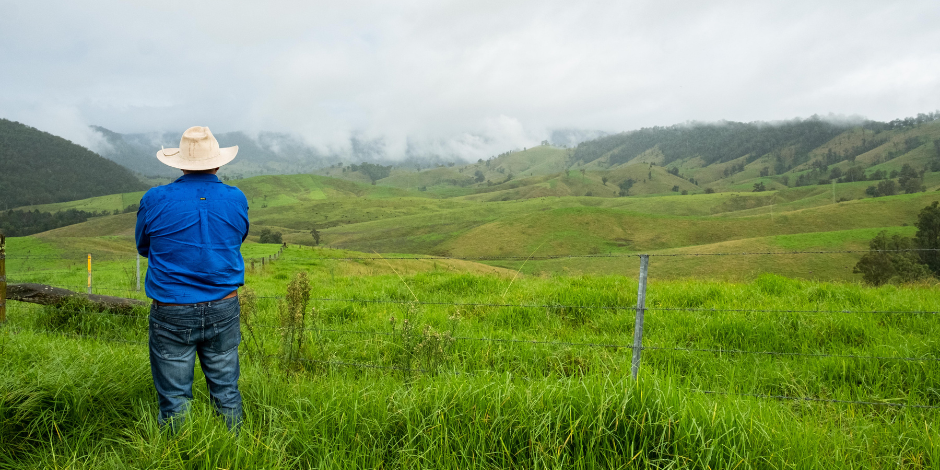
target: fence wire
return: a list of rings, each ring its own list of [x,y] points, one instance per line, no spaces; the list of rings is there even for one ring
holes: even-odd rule
[[[876,406],[881,406],[897,408],[940,409],[940,406],[903,403],[897,403],[881,401],[847,400],[797,396],[732,392],[686,388],[686,391],[708,395],[721,395],[725,396],[794,401],[802,401],[816,403],[831,403],[847,405]],[[303,358],[295,358],[299,362],[330,366],[349,367],[361,369],[396,370],[400,371],[430,373],[430,370],[417,367],[408,367],[351,361],[328,361]],[[137,345],[148,345],[146,341],[135,341],[116,338],[105,338],[66,332],[44,331],[43,334],[50,334],[59,336],[86,340]],[[489,373],[495,372],[490,370],[469,372],[463,371],[444,372],[449,375],[468,376],[477,376],[480,372]],[[23,329],[6,327],[2,330],[15,333],[23,332]],[[263,355],[262,358],[282,360],[284,356],[274,355]],[[524,376],[515,376],[516,378],[525,379],[530,379]]]
[[[592,342],[563,341],[540,339],[498,338],[486,337],[456,336],[452,338],[457,341],[507,343],[569,347],[579,347],[624,350],[664,351],[698,353],[772,356],[818,358],[831,358],[884,361],[917,362],[940,362],[940,358],[927,356],[914,357],[898,356],[853,355],[847,354],[767,351],[757,351],[737,349],[680,347],[651,345],[638,348],[631,344]],[[386,331],[324,328],[293,328],[294,331],[301,331],[315,333],[330,333],[369,336],[395,336],[396,333]],[[81,314],[120,318],[124,320],[130,319],[145,320],[146,316],[105,312],[86,311]],[[282,326],[252,323],[246,327],[268,330],[285,331],[289,328]]]
[[[940,250],[936,248],[914,248],[910,249],[884,250],[825,250],[783,251],[725,252],[703,253],[696,252],[688,253],[638,253],[592,254],[537,255],[529,256],[516,255],[508,256],[435,256],[431,255],[403,256],[383,256],[313,257],[292,257],[278,256],[277,252],[267,255],[252,257],[245,257],[245,261],[266,259],[273,256],[276,260],[293,261],[350,261],[367,260],[371,261],[382,260],[431,260],[478,261],[546,260],[575,259],[634,258],[644,255],[652,257],[685,257],[714,256],[757,256],[850,254],[887,253],[920,252],[936,252]],[[87,259],[85,255],[76,256],[70,255],[7,255],[6,260],[69,260],[81,263]],[[92,254],[92,261],[122,261],[133,262],[137,259],[132,255],[128,256],[116,255],[98,255]]]
[[[636,305],[618,305],[614,306],[596,305],[542,304],[475,303],[441,302],[428,302],[401,300],[376,299],[334,298],[311,298],[310,301],[360,303],[439,306],[507,308],[563,309],[612,310],[637,310]],[[675,311],[761,313],[784,313],[849,314],[940,314],[940,311],[906,310],[801,310],[767,309],[725,308],[693,307],[643,307],[643,311]],[[255,296],[259,299],[285,300],[284,296]]]
[[[747,252],[690,253],[634,253],[600,254],[541,255],[529,256],[488,256],[466,257],[440,256],[380,256],[303,258],[283,257],[280,260],[291,261],[325,261],[332,260],[336,261],[421,260],[486,261],[541,260],[619,258],[627,259],[641,256],[660,257],[688,257],[711,256],[747,256],[770,255],[810,255],[843,254],[921,252],[936,252],[940,249],[921,248],[923,249],[873,250],[841,250],[819,251],[781,251]]]

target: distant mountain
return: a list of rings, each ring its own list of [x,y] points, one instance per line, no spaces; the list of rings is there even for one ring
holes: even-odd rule
[[[545,143],[537,147],[506,152],[494,157],[465,165],[437,164],[432,167],[402,166],[392,169],[388,176],[376,180],[374,184],[417,189],[448,196],[482,194],[494,200],[574,195],[584,196],[617,197],[677,192],[683,194],[720,191],[759,191],[835,183],[863,183],[876,186],[884,179],[896,180],[901,192],[922,191],[925,173],[940,172],[940,111],[887,122],[812,117],[778,122],[750,122],[687,123],[665,127],[654,127],[603,136],[571,146]],[[362,182],[371,181],[355,164],[318,170],[320,174]],[[566,139],[565,133],[552,138]]]
[[[402,155],[389,155],[383,138],[369,139],[351,136],[346,149],[324,153],[295,136],[283,133],[263,132],[250,135],[241,131],[215,134],[222,147],[239,145],[239,156],[220,171],[220,175],[232,177],[247,177],[267,174],[316,173],[327,173],[332,168],[340,168],[345,165],[366,163],[388,165],[400,168],[423,169],[464,163],[463,158],[410,143]],[[175,177],[179,172],[160,163],[154,156],[159,147],[174,148],[178,146],[180,136],[176,133],[147,133],[121,134],[99,126],[90,126],[102,136],[106,144],[95,149],[99,154],[144,176],[153,177]],[[550,139],[552,145],[573,147],[584,141],[605,136],[605,132],[574,129],[560,129],[552,132]]]
[[[762,122],[742,123],[738,122],[694,123],[639,129],[580,143],[570,160],[584,164],[593,162],[607,167],[628,163],[653,150],[659,156],[656,164],[667,165],[697,159],[700,166],[724,163],[744,157],[747,164],[762,157],[771,156],[778,160],[786,160],[783,165],[777,165],[777,173],[781,173],[811,160],[813,151],[846,132],[854,129],[860,131],[858,138],[843,135],[845,141],[852,141],[855,145],[841,149],[838,155],[830,155],[828,164],[850,160],[887,142],[891,135],[885,131],[905,131],[940,119],[940,114],[933,113],[889,122],[866,121],[826,120],[816,117],[771,123]]]
[[[13,121],[0,118],[0,211],[20,206],[60,202],[110,194],[144,190],[148,188],[125,168],[65,139]]]
[[[231,176],[249,176],[265,174],[277,174],[304,173],[340,161],[337,156],[323,155],[297,138],[287,134],[265,132],[252,137],[242,132],[214,134],[222,147],[239,146],[239,156],[231,163],[227,165],[222,173]],[[97,150],[101,155],[134,171],[146,176],[174,177],[180,175],[179,171],[163,164],[154,156],[161,147],[174,148],[179,146],[180,135],[175,133],[152,133],[120,134],[99,126],[90,126],[102,135],[107,143]]]

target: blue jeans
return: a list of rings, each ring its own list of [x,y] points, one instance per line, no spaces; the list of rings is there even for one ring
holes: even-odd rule
[[[169,423],[174,430],[184,419],[189,403],[193,398],[192,389],[195,359],[197,354],[206,379],[213,407],[224,419],[229,428],[237,431],[242,419],[242,400],[238,387],[239,371],[238,346],[241,338],[239,320],[240,307],[238,297],[228,299],[183,306],[166,306],[152,305],[149,320],[149,345],[151,369],[158,396],[160,412],[158,421],[161,427]]]

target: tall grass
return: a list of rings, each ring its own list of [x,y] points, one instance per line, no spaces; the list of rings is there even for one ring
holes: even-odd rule
[[[746,283],[695,280],[651,281],[648,293],[643,359],[638,382],[629,381],[636,280],[615,276],[505,277],[437,271],[407,274],[346,275],[347,270],[327,270],[328,259],[300,260],[302,249],[249,276],[250,290],[243,290],[243,390],[247,417],[241,435],[233,438],[210,410],[205,386],[197,374],[196,404],[186,428],[177,436],[164,435],[155,425],[156,403],[147,361],[146,340],[146,314],[109,316],[75,308],[16,307],[0,334],[0,467],[19,468],[344,468],[349,467],[674,468],[934,468],[940,463],[936,409],[760,398],[754,395],[940,406],[940,314],[940,302],[933,285],[869,287],[853,284],[816,282],[766,275]]]

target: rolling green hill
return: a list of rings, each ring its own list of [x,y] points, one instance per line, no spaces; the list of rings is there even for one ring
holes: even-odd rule
[[[129,170],[67,140],[14,121],[0,119],[0,210],[7,210],[20,206],[76,200],[102,195],[142,190],[147,188]]]
[[[575,148],[560,148],[547,145],[513,151],[465,165],[439,164],[431,168],[403,165],[393,168],[389,175],[374,181],[375,185],[418,190],[440,198],[466,197],[480,201],[499,201],[564,196],[613,197],[737,191],[774,190],[838,183],[859,183],[863,195],[866,188],[886,179],[898,180],[898,172],[905,171],[914,178],[909,188],[921,186],[926,173],[940,171],[940,113],[931,114],[888,122],[862,121],[828,121],[815,117],[775,123],[692,123],[667,127],[656,127],[607,136],[581,143]],[[337,166],[316,170],[318,174],[360,183],[372,183],[373,179],[353,166]],[[843,198],[859,197],[859,191],[852,189]]]
[[[289,244],[313,245],[310,229],[318,229],[326,246],[368,253],[404,253],[461,257],[553,255],[620,255],[642,252],[660,253],[750,251],[787,251],[792,249],[865,250],[868,240],[882,229],[909,235],[918,210],[940,198],[937,191],[873,198],[864,196],[866,182],[836,183],[834,192],[845,201],[833,203],[833,185],[788,188],[772,191],[680,195],[669,191],[668,195],[633,197],[593,197],[564,195],[587,186],[604,188],[591,172],[558,178],[539,176],[517,180],[521,186],[464,196],[442,197],[429,191],[410,190],[313,175],[260,176],[235,182],[248,196],[252,228],[249,240],[257,241],[257,232],[264,227],[281,232]],[[827,260],[792,260],[769,267],[767,258],[726,258],[714,265],[691,259],[664,261],[660,276],[721,275],[751,277],[765,270],[800,277],[852,280],[857,276],[850,272],[859,255],[849,254]],[[37,239],[54,244],[72,244],[98,236],[124,246],[132,254],[134,213],[102,217],[36,235]],[[529,272],[632,273],[636,267],[602,259],[532,261],[523,266],[517,262],[494,262],[490,264]],[[48,211],[75,207],[90,210],[113,210],[140,194],[136,193],[123,197],[107,196],[40,207]],[[523,198],[501,198],[516,191],[544,191],[555,190],[563,195]],[[926,173],[925,182],[933,189],[940,185],[940,173]]]

